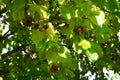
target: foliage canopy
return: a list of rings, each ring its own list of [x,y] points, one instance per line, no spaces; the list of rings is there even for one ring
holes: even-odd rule
[[[103,72],[103,68],[105,68],[109,71],[110,70],[114,70],[116,74],[120,74],[120,39],[118,33],[120,29],[120,0],[0,0],[0,76],[5,80],[9,79],[14,80],[14,79],[23,80],[86,80],[91,76],[85,76],[88,71],[91,75],[95,75],[95,80],[107,80],[106,73]]]

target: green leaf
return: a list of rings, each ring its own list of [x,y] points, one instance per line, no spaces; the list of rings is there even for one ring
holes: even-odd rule
[[[47,52],[46,53],[46,58],[48,61],[57,62],[59,61],[59,57],[57,53],[55,52],[49,51]]]
[[[52,2],[52,6],[55,8],[57,5],[57,0],[55,0]]]
[[[69,69],[76,70],[78,65],[78,60],[74,59],[71,59],[71,62],[69,66],[71,68]],[[74,64],[74,65],[73,66],[73,64]]]
[[[41,70],[39,71],[43,71],[47,72],[48,70],[48,64],[46,63],[42,63],[39,68]]]
[[[20,3],[18,0],[14,0],[12,3],[8,3],[7,7],[8,11],[9,9],[12,14],[13,19],[16,20],[20,20],[20,22],[23,18],[24,19],[25,14],[24,10],[25,6],[25,2],[26,4],[25,0],[21,0]]]
[[[26,0],[25,2],[25,0],[21,0],[20,3],[18,0],[14,0],[13,5],[13,7],[17,9],[21,9],[21,8],[25,7]]]
[[[6,4],[11,0],[1,0],[0,2],[1,4],[1,1]]]
[[[74,72],[67,68],[64,69],[64,70],[67,75],[71,75],[69,76],[73,78],[75,76]]]
[[[103,42],[108,41],[111,35],[113,34],[112,31],[107,25],[103,25],[102,27],[97,26],[96,25],[94,29],[95,33],[94,33],[96,37],[96,40],[99,42]]]
[[[115,12],[115,10],[118,10],[117,1],[115,0],[108,0],[107,5],[109,10],[112,10],[110,11]]]
[[[39,10],[37,7],[37,5],[31,4],[29,4],[29,13],[30,11],[31,15],[34,15],[35,11],[36,13],[38,9]]]
[[[37,19],[45,19],[45,20],[49,18],[50,15],[48,14],[47,10],[48,10],[46,6],[41,6],[43,5],[39,6],[41,5],[29,4],[29,8],[30,6],[29,10],[32,16],[35,16],[36,12],[40,15],[40,18]]]
[[[81,6],[83,0],[74,0],[76,5],[79,7],[80,6]]]
[[[69,38],[73,37],[73,29],[78,26],[79,26],[81,21],[80,20],[79,18],[73,18],[68,21],[69,26],[64,30],[66,35],[67,35],[67,38]]]
[[[34,29],[32,32],[32,38],[31,38],[36,45],[37,47],[39,43],[43,38],[45,36],[44,32],[37,30]]]
[[[49,41],[48,43],[47,41],[46,51],[47,49],[45,56],[46,54],[46,58],[48,61],[57,62],[59,61],[59,54],[58,56],[59,47],[57,46],[58,45],[53,42]]]
[[[62,5],[60,8],[60,12],[61,16],[65,18],[66,19],[70,19],[71,18],[70,11],[70,7],[67,5]]]
[[[65,49],[63,46],[60,46],[59,53],[64,53]]]
[[[49,40],[48,36],[44,36],[41,41],[40,40],[37,46],[36,44],[36,46],[39,52],[40,51],[43,52],[41,51],[46,51],[47,47],[46,48],[47,44],[46,44]]]
[[[77,4],[78,8],[77,10],[79,11],[77,11],[78,15],[79,18],[86,19],[90,16],[91,17],[90,15],[93,7],[91,6],[91,2],[87,1],[80,0],[76,0],[76,2],[78,5]],[[77,3],[77,1],[78,1],[78,2]],[[80,3],[79,4],[79,2],[80,2]]]
[[[0,0],[0,56],[2,56],[2,60],[0,60],[0,76],[2,76],[4,80],[86,80],[90,77],[85,76],[87,72],[91,72],[92,75],[96,74],[95,76],[95,80],[104,80],[103,73],[103,68],[105,68],[109,71],[111,68],[115,73],[119,73],[120,69],[120,65],[119,61],[120,61],[119,55],[120,49],[120,42],[117,34],[120,29],[120,21],[119,17],[120,15],[120,11],[119,0]],[[26,15],[32,18],[32,22],[31,26],[26,26],[25,22],[30,20],[25,20]],[[45,27],[45,25],[51,23],[55,30],[51,32],[50,28]],[[8,49],[8,54],[2,54],[2,50],[5,48]],[[51,63],[56,64],[51,66]],[[54,35],[50,35],[53,33],[54,31]],[[22,48],[19,46],[23,46]],[[30,22],[31,24],[31,19]]]
[[[101,8],[103,8],[106,3],[106,1],[104,0],[89,0],[92,2],[97,6]]]
[[[24,12],[25,14],[24,9],[18,9],[12,13],[14,14],[12,15],[14,20],[19,20],[20,21],[24,19],[25,17],[25,16]]]
[[[66,75],[64,71],[58,71],[55,75],[57,78],[57,80],[62,80],[60,79],[64,80],[67,80]]]
[[[120,23],[118,18],[114,18],[116,19],[112,19],[114,20],[112,21],[114,26],[114,28],[116,31],[117,33],[120,29],[119,25],[120,27]]]
[[[13,12],[17,10],[23,9],[25,6],[26,1],[25,0],[21,0],[20,3],[18,0],[14,0],[12,3],[8,3],[7,7],[9,11],[10,9],[12,13]]]
[[[95,43],[91,43],[91,48],[88,50],[92,53],[97,53],[99,56],[100,57],[104,56],[103,55],[103,51],[99,44]]]

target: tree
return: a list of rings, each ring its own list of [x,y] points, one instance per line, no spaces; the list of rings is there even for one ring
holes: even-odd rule
[[[103,71],[103,68],[105,68],[109,71],[114,69],[115,73],[120,74],[120,46],[119,35],[117,35],[120,29],[120,4],[119,0],[61,0],[0,0],[0,58],[0,76],[5,80],[9,79],[14,80],[14,79],[23,80],[87,80],[90,76],[85,76],[86,72],[91,72],[91,75],[95,75],[95,80],[107,80]],[[4,50],[8,50],[5,53]]]

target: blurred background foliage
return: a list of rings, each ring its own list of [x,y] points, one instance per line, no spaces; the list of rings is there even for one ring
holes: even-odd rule
[[[103,69],[104,67],[108,71],[113,70],[115,77],[120,74],[120,34],[120,1],[118,0],[0,0],[0,77],[6,80],[64,80],[88,80],[93,74],[95,80],[106,80],[109,78],[113,79],[109,74],[104,72]],[[91,74],[87,75],[89,71]]]

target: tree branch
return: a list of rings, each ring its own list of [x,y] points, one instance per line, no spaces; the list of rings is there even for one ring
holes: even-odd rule
[[[21,46],[19,46],[14,49],[13,50],[8,52],[1,55],[0,55],[2,60],[6,58],[8,56],[10,56],[14,53],[18,51],[20,51],[27,46],[23,45]]]
[[[6,34],[9,32],[7,32],[2,36],[0,36],[0,42],[1,42],[5,39],[9,37],[11,35],[15,33],[17,31],[13,31],[15,32],[11,32],[10,34]]]
[[[6,12],[7,11],[6,7],[0,10],[0,17],[2,17],[2,14]]]
[[[4,69],[2,70],[0,70],[0,76],[2,76],[9,73],[9,71]]]

